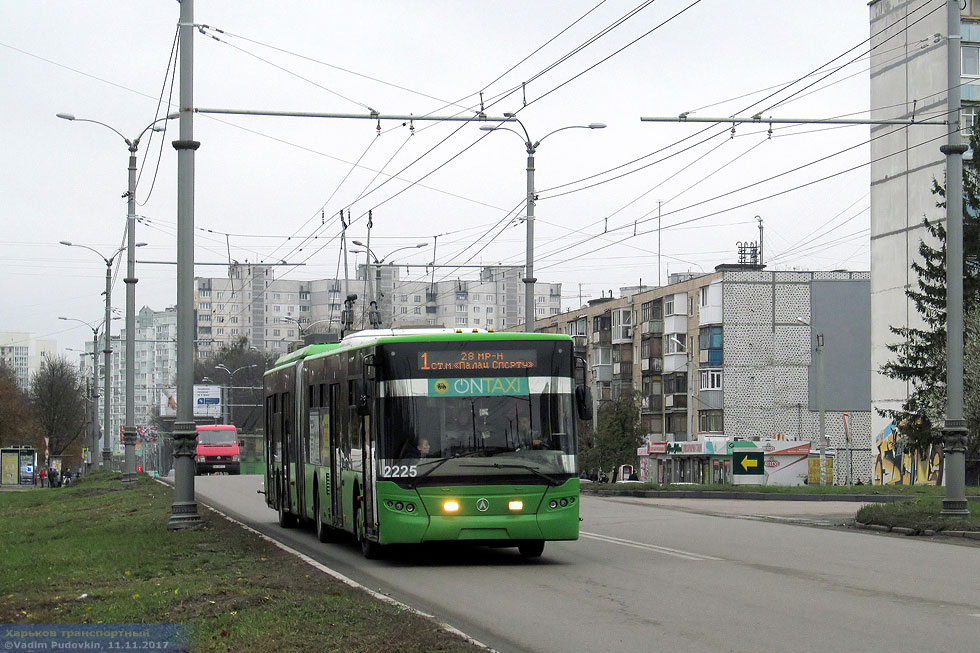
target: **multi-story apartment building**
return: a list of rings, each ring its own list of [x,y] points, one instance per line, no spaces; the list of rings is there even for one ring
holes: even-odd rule
[[[134,405],[134,425],[138,427],[149,427],[159,403],[159,395],[162,389],[174,387],[176,375],[176,307],[171,307],[158,312],[144,306],[137,315],[135,338]],[[110,336],[111,360],[110,379],[110,420],[109,431],[112,439],[111,450],[116,454],[122,453],[121,430],[125,422],[125,388],[126,366],[125,347],[126,333],[124,328],[117,336]],[[104,344],[101,340],[93,349],[93,342],[86,342],[86,353],[79,356],[80,373],[85,381],[92,378],[92,350],[97,352],[99,377],[97,391],[102,396],[105,375],[103,354]],[[103,415],[101,407],[97,419],[101,422]]]
[[[56,341],[45,339],[36,339],[32,334],[24,332],[1,332],[0,337],[0,361],[14,371],[18,385],[22,390],[27,391],[29,387],[31,376],[38,371],[42,362],[47,358],[55,356],[57,351]]]
[[[398,265],[359,265],[354,280],[328,279],[305,281],[276,280],[271,266],[235,264],[229,268],[229,278],[197,278],[197,336],[199,357],[205,357],[244,336],[251,345],[267,351],[284,352],[308,333],[338,333],[341,328],[346,296],[357,295],[352,307],[353,329],[370,328],[371,300],[376,301],[377,316],[381,326],[432,325],[501,329],[524,323],[524,285],[521,279],[523,268],[512,266],[489,266],[481,268],[477,279],[436,280],[432,279],[402,280]],[[561,306],[561,284],[538,282],[535,286],[535,312],[538,319],[558,314]]]
[[[870,357],[866,346],[870,327],[869,276],[866,272],[807,272],[767,271],[758,266],[723,265],[705,276],[671,275],[669,286],[652,289],[632,289],[623,297],[594,299],[585,307],[536,322],[538,330],[568,333],[573,337],[576,352],[587,361],[588,377],[597,407],[628,392],[637,392],[641,402],[641,418],[650,442],[724,442],[736,440],[818,440],[820,406],[818,370],[814,356],[818,334],[822,337],[825,427],[830,449],[836,453],[835,478],[846,478],[853,462],[853,478],[871,479]],[[676,462],[669,454],[660,455],[661,473],[669,465],[673,479],[710,480],[705,449],[693,446]],[[845,429],[843,414],[849,414],[849,430]]]

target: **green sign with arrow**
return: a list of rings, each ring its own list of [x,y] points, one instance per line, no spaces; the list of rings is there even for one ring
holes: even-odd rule
[[[732,454],[733,460],[733,475],[764,475],[764,452],[760,451],[743,451],[733,450]]]

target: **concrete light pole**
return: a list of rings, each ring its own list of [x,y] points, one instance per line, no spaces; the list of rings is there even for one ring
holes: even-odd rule
[[[228,424],[230,420],[234,423],[232,410],[233,402],[233,393],[234,389],[233,382],[234,375],[243,370],[259,367],[257,364],[251,364],[240,367],[234,370],[231,370],[223,364],[217,364],[214,369],[219,369],[228,374],[229,378],[228,386],[228,399],[227,412],[223,411],[225,416],[223,420],[223,424]]]
[[[85,466],[86,473],[96,466],[95,457],[98,447],[99,434],[98,421],[98,353],[97,349],[99,338],[99,329],[101,325],[94,326],[88,322],[76,318],[58,317],[59,320],[78,322],[85,325],[93,331],[93,351],[84,353],[92,356],[93,370],[93,375],[90,393],[92,401],[92,419],[90,431],[89,452],[90,459],[85,461]]]
[[[587,125],[576,125],[559,128],[547,134],[540,139],[533,142],[522,122],[510,113],[505,113],[504,117],[511,118],[519,124],[524,132],[524,136],[512,129],[498,125],[494,126],[482,125],[480,129],[486,131],[504,130],[514,133],[524,141],[527,153],[527,186],[526,213],[527,219],[526,250],[525,289],[525,332],[535,332],[535,308],[534,285],[536,281],[533,274],[534,209],[536,200],[534,188],[534,177],[535,169],[534,156],[540,143],[549,136],[560,131],[579,128],[594,129],[601,129],[607,126],[602,123],[591,123]]]
[[[819,452],[820,482],[821,486],[826,486],[826,447],[827,443],[825,427],[824,361],[823,356],[824,334],[815,334],[816,344],[814,351],[815,372],[817,379],[817,402],[818,406]],[[798,322],[812,329],[812,325],[798,316]]]
[[[68,113],[57,113],[57,117],[65,120],[91,123],[100,125],[119,135],[126,144],[129,152],[128,167],[127,210],[127,248],[128,252],[126,284],[126,336],[125,353],[126,367],[125,400],[125,418],[123,432],[124,451],[123,482],[128,483],[135,480],[136,469],[135,452],[136,433],[135,418],[135,332],[136,328],[135,307],[135,285],[138,281],[135,275],[135,219],[136,215],[135,206],[136,176],[137,169],[136,158],[140,140],[148,131],[164,131],[157,123],[176,117],[176,113],[156,120],[144,128],[136,138],[128,139],[120,132],[108,124],[95,120],[80,118]]]
[[[111,469],[111,443],[112,439],[110,425],[111,389],[110,383],[111,377],[111,356],[112,350],[110,344],[111,300],[111,287],[112,265],[116,256],[127,248],[121,247],[115,250],[111,256],[107,257],[91,247],[62,240],[60,244],[82,248],[96,253],[106,263],[106,270],[104,334],[104,404],[103,425],[104,435],[102,455],[103,467],[107,469]],[[147,243],[139,243],[134,246],[143,246]]]
[[[380,326],[381,319],[378,311],[380,294],[380,275],[381,271],[380,266],[395,253],[402,250],[427,247],[428,243],[422,243],[401,247],[391,251],[383,258],[379,260],[372,249],[366,244],[358,240],[352,240],[353,245],[364,247],[367,252],[367,279],[372,276],[372,267],[371,260],[373,257],[376,268],[377,278],[374,285],[369,287],[369,302],[372,307],[372,311],[371,322],[374,327]],[[368,233],[368,244],[370,241],[370,230]]]

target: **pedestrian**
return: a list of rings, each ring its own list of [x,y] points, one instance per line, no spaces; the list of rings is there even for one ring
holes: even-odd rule
[[[72,475],[70,470],[65,470],[65,471],[63,475],[63,484],[66,486],[70,485],[71,481]]]
[[[40,482],[40,486],[43,488],[45,484],[46,474],[46,469],[42,467],[40,470],[39,474]]]

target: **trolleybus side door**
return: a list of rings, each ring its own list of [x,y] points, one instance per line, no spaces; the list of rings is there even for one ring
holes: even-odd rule
[[[342,477],[339,463],[341,455],[340,429],[343,423],[340,417],[340,392],[341,384],[334,383],[329,386],[329,451],[330,481],[329,485],[331,497],[331,519],[335,527],[343,528],[342,509],[342,498],[341,485]]]
[[[293,425],[293,430],[290,440],[290,458],[294,465],[292,483],[295,488],[296,503],[292,506],[293,512],[301,518],[306,518],[305,471],[305,465],[308,458],[306,452],[308,440],[309,419],[305,417],[306,409],[306,393],[303,361],[299,361],[295,366],[294,386],[292,395],[294,399],[291,409],[291,421]]]

